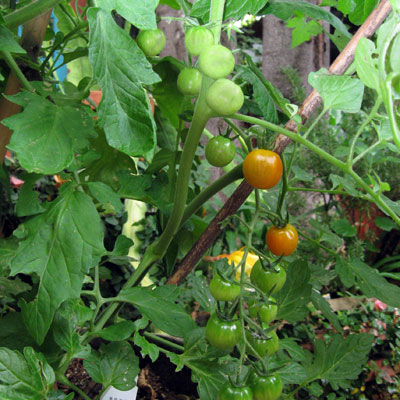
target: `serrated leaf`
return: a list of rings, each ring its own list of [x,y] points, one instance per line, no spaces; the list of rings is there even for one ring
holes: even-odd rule
[[[12,32],[4,26],[0,24],[0,49],[3,51],[13,53],[17,53],[22,54],[27,52],[19,45]]]
[[[185,333],[191,330],[195,327],[195,323],[187,313],[182,306],[176,304],[167,294],[164,289],[157,288],[153,290],[149,288],[134,287],[129,289],[122,289],[118,297],[120,301],[124,301],[132,304],[159,329],[171,335],[183,337]],[[168,290],[170,287],[166,287]]]
[[[114,208],[117,213],[121,213],[124,207],[118,194],[113,191],[109,186],[102,182],[88,182],[87,185],[93,197],[97,199],[103,206],[108,207],[110,204]]]
[[[337,188],[340,184],[346,191],[346,192],[355,197],[359,197],[359,193],[358,191],[355,187],[352,181],[349,180],[345,177],[341,177],[337,175],[331,173],[329,177],[333,184],[332,189],[333,189]]]
[[[13,275],[20,273],[30,274],[35,273],[40,277],[40,283],[37,295],[33,302],[22,305],[22,312],[26,325],[39,344],[41,344],[51,324],[55,312],[64,300],[79,296],[84,277],[91,267],[95,266],[105,252],[103,244],[103,230],[99,216],[90,198],[85,194],[76,190],[74,186],[66,183],[62,187],[59,197],[51,203],[46,212],[29,220],[23,226],[27,233],[26,238],[20,242],[17,253],[11,264],[11,271]]]
[[[306,305],[310,301],[311,295],[310,272],[306,261],[302,260],[297,260],[289,265],[287,272],[286,282],[281,290],[277,293],[276,298],[278,305],[278,312],[277,319],[283,319],[291,322],[295,322],[303,319],[308,312]]]
[[[107,327],[98,332],[98,335],[102,338],[109,341],[122,341],[128,339],[136,329],[134,322],[126,320],[127,321],[121,321]]]
[[[100,9],[92,8],[87,12],[90,30],[89,60],[92,66],[95,79],[97,79],[102,90],[102,100],[98,108],[99,122],[106,132],[108,143],[113,147],[131,156],[145,157],[151,160],[156,141],[155,132],[156,128],[147,95],[141,84],[152,84],[160,81],[159,77],[155,74],[143,53],[131,38],[128,33],[118,27],[110,14]]]
[[[154,362],[158,359],[159,355],[159,349],[155,344],[151,343],[148,342],[145,337],[141,335],[137,330],[134,335],[134,343],[141,348],[141,355],[144,357],[148,355],[151,359],[153,363]]]
[[[386,217],[375,217],[374,221],[378,228],[379,227],[381,229],[389,232],[390,231],[393,229],[397,229],[398,227],[396,223],[392,220]]]
[[[40,175],[30,174],[22,174],[20,178],[24,181],[24,183],[19,191],[16,207],[17,214],[19,217],[35,215],[45,211],[39,202],[39,192],[34,190],[34,186],[36,181],[42,177]]]
[[[355,276],[351,268],[351,266],[349,262],[343,258],[337,257],[335,268],[340,278],[340,279],[346,288],[348,288],[352,287],[355,283]]]
[[[20,352],[11,350],[6,348],[0,348],[0,398],[3,400],[42,400],[47,397],[47,393],[55,381],[54,371],[42,356],[34,351],[31,347],[24,348],[24,357]]]
[[[345,237],[354,237],[356,233],[356,229],[347,219],[343,218],[338,220],[334,220],[331,224],[332,229],[338,234]]]
[[[20,93],[13,96],[7,96],[8,100],[24,107],[23,111],[2,121],[3,124],[13,131],[8,148],[16,152],[19,162],[27,171],[45,174],[54,174],[68,167],[74,159],[74,153],[84,149],[88,144],[88,138],[94,135],[93,122],[89,114],[80,107],[59,106],[40,96],[32,93]]]
[[[372,56],[376,51],[375,44],[370,40],[364,37],[360,39],[360,40],[356,48],[354,61],[357,73],[362,82],[368,87],[379,91],[379,77],[376,60]]]
[[[27,330],[22,318],[22,314],[19,312],[10,312],[0,318],[0,342],[3,347],[6,347],[10,350],[17,350],[22,352],[25,347],[32,346],[36,346],[36,342]]]
[[[372,11],[376,6],[378,2],[378,0],[354,0],[355,4],[355,8],[354,9],[349,15],[349,19],[352,24],[357,25],[361,25],[366,19],[370,14]]]
[[[309,41],[312,37],[317,35],[322,32],[322,28],[320,24],[316,21],[312,20],[307,22],[307,17],[300,13],[296,12],[296,16],[287,22],[287,27],[293,28],[292,35],[291,48],[296,47],[305,42]]]
[[[18,240],[14,237],[10,237],[6,239],[0,239],[0,275],[7,275],[8,277],[8,272],[12,258],[14,257],[17,251],[18,245]]]
[[[155,10],[158,4],[158,0],[144,0],[136,1],[133,7],[130,0],[98,0],[97,5],[104,10],[110,12],[114,10],[128,21],[139,29],[157,29]]]
[[[125,391],[129,390],[135,386],[135,378],[139,372],[139,359],[135,354],[130,344],[126,342],[112,342],[106,345],[103,344],[98,351],[93,351],[84,361],[84,366],[94,381],[100,383],[106,388],[112,385],[119,390]]]
[[[312,292],[311,296],[311,300],[316,309],[321,311],[322,313],[328,320],[337,331],[342,332],[342,328],[336,314],[332,311],[330,305],[321,295],[316,289],[313,289]]]
[[[134,244],[132,240],[132,239],[129,238],[121,234],[117,238],[114,247],[113,251],[109,254],[116,257],[121,256],[127,256],[129,252],[129,250],[132,246]]]
[[[18,278],[12,279],[4,277],[0,277],[0,298],[5,297],[7,296],[12,297],[29,290],[32,289],[30,285],[24,282],[23,282]]]
[[[321,69],[320,71],[309,73],[308,81],[313,88],[319,93],[323,101],[325,110],[332,109],[336,109],[354,113],[360,111],[364,90],[364,85],[360,80],[352,78],[349,76],[343,76],[330,75],[326,69]]]

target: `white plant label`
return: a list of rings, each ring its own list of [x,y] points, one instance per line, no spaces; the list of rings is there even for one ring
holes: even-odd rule
[[[137,395],[138,387],[136,386],[130,390],[126,391],[122,391],[118,390],[111,386],[105,391],[100,400],[136,400]]]

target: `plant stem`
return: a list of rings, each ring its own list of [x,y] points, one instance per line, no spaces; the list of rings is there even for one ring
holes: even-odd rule
[[[299,235],[303,237],[316,246],[319,247],[332,255],[336,257],[337,255],[337,253],[331,249],[330,249],[327,247],[326,247],[316,240],[311,237],[307,235],[302,231],[298,229],[298,231]]]
[[[376,114],[382,102],[381,98],[379,97],[378,97],[371,111],[368,116],[361,125],[353,138],[350,148],[346,163],[349,167],[351,167],[353,163],[354,150],[355,150],[356,143],[359,137],[362,133],[367,125],[369,124]]]
[[[143,332],[143,336],[145,336],[150,339],[154,341],[174,349],[175,350],[176,350],[183,353],[184,351],[184,347],[177,344],[164,338],[157,335],[153,333],[144,331],[146,332]]]
[[[215,181],[201,192],[186,206],[181,222],[180,226],[182,226],[186,221],[192,215],[205,203],[212,197],[221,190],[236,180],[243,178],[242,163],[235,167],[227,173]]]
[[[352,164],[353,166],[361,159],[367,154],[381,144],[383,143],[381,142],[383,141],[379,140],[376,142],[361,153],[356,157],[354,159]]]
[[[22,85],[25,89],[31,92],[34,92],[35,90],[34,88],[29,81],[28,81],[16,62],[10,52],[6,51],[1,51],[0,54],[10,68],[11,70],[16,76]]]
[[[26,22],[31,20],[57,5],[61,0],[39,0],[31,3],[7,15],[3,16],[4,21],[5,25],[8,29],[12,29],[16,28],[20,25],[22,25]]]
[[[87,400],[91,400],[89,396],[78,387],[68,380],[66,377],[57,375],[57,379],[58,381],[64,384],[69,387],[77,393],[84,399]]]
[[[305,133],[304,132],[303,138],[306,139],[313,130],[320,120],[324,115],[326,112],[326,110],[324,108],[320,113],[314,120]]]
[[[246,146],[247,147],[243,149],[247,152],[251,149],[251,143],[249,137],[246,136],[239,127],[234,124],[229,118],[224,118],[224,120],[227,124],[227,125],[231,127],[233,131],[237,133],[245,144]]]
[[[333,190],[314,188],[313,188],[293,187],[289,187],[288,190],[289,191],[295,192],[299,191],[310,192],[327,193],[328,194],[339,195],[352,196],[352,195],[346,192],[344,192],[340,190]],[[364,196],[359,198],[363,198],[364,200]]]
[[[211,24],[212,24],[211,31],[213,32],[214,38],[214,43],[218,45],[220,41],[221,29],[223,18],[225,2],[225,0],[211,0],[210,15],[209,19]]]

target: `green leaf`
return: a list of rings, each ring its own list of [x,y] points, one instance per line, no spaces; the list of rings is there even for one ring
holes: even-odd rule
[[[370,267],[359,259],[353,259],[348,265],[356,277],[361,290],[367,297],[375,297],[387,304],[393,307],[400,307],[400,287],[397,286],[390,283],[380,274],[378,270]]]
[[[84,366],[94,381],[102,384],[104,389],[112,385],[114,387],[119,390],[125,391],[129,390],[135,386],[135,378],[139,372],[139,359],[135,354],[130,344],[126,342],[112,342],[106,345],[101,345],[99,351],[93,351],[84,361]]]
[[[259,15],[269,14],[273,14],[277,17],[285,21],[286,21],[297,11],[308,17],[318,21],[320,20],[327,21],[343,35],[349,38],[352,38],[346,27],[340,19],[325,9],[308,2],[296,0],[270,0],[264,9],[259,12]]]
[[[381,229],[389,232],[390,231],[393,229],[397,229],[398,227],[396,223],[392,220],[390,218],[384,217],[375,217],[374,221],[378,228],[379,227]]]
[[[325,110],[332,109],[336,109],[353,113],[360,111],[364,89],[364,85],[360,80],[351,78],[350,76],[342,76],[330,75],[326,69],[322,69],[316,72],[311,72],[309,75],[308,81],[312,87],[318,91],[323,101]]]
[[[101,182],[88,182],[87,185],[93,197],[97,199],[102,205],[108,208],[111,205],[117,213],[122,212],[124,207],[119,196],[107,185]]]
[[[121,321],[107,327],[102,330],[97,334],[102,338],[109,341],[122,341],[128,339],[132,334],[135,330],[135,326],[134,322],[126,320],[127,321]]]
[[[287,271],[287,276],[286,281],[282,289],[277,293],[276,298],[278,305],[278,312],[277,319],[284,319],[291,323],[303,319],[308,312],[307,305],[311,297],[311,284],[309,283],[311,275],[306,261],[302,260],[297,260],[289,265]]]
[[[13,275],[20,273],[30,274],[35,273],[41,278],[36,299],[30,303],[22,305],[22,311],[25,323],[37,342],[41,344],[51,324],[55,312],[64,300],[79,296],[84,277],[91,267],[95,266],[105,252],[103,245],[103,228],[98,214],[90,198],[85,194],[76,190],[72,184],[67,183],[62,186],[59,197],[51,203],[46,212],[31,219],[22,226],[27,234],[26,238],[20,242],[17,253],[11,264],[11,271]]]
[[[155,123],[152,114],[148,97],[141,84],[152,84],[159,81],[159,77],[152,71],[151,65],[136,44],[125,31],[118,27],[110,14],[100,9],[92,8],[87,12],[90,31],[89,59],[92,65],[94,77],[97,79],[102,90],[102,100],[99,106],[99,123],[105,130],[108,142],[111,146],[131,156],[152,158],[152,153],[156,144]]]
[[[114,247],[113,251],[109,254],[116,257],[121,256],[127,256],[129,252],[129,250],[132,246],[134,243],[131,239],[121,234],[117,238]]]
[[[177,0],[160,0],[160,5],[167,5],[174,9],[179,10],[180,8],[180,6]]]
[[[6,239],[0,239],[0,275],[7,275],[8,277],[8,272],[12,258],[14,257],[17,251],[18,243],[15,237],[11,237]]]
[[[291,48],[296,47],[305,42],[310,40],[312,37],[317,35],[322,32],[322,28],[320,24],[313,20],[307,22],[307,17],[300,13],[296,11],[296,16],[287,22],[286,27],[293,28],[292,35]]]
[[[376,52],[375,44],[370,40],[364,37],[360,39],[360,40],[356,48],[354,61],[357,73],[362,82],[368,87],[379,91],[379,76],[377,68],[377,64],[376,59],[372,57]]]
[[[0,398],[3,400],[42,400],[47,398],[47,393],[51,388],[55,380],[55,376],[53,370],[41,354],[37,353],[30,347],[24,348],[24,355],[17,351],[13,351],[2,347],[0,350]]]
[[[343,218],[338,220],[334,220],[331,224],[332,229],[338,234],[345,237],[354,237],[356,234],[356,229],[347,219]]]
[[[135,287],[121,290],[118,299],[132,304],[139,309],[143,316],[152,321],[157,328],[171,335],[183,337],[185,333],[195,328],[195,323],[186,312],[183,307],[175,303],[166,292],[174,289],[173,287],[159,288],[154,289],[148,288]]]
[[[110,12],[114,10],[128,21],[139,29],[143,30],[146,29],[157,29],[155,10],[158,4],[158,0],[143,0],[135,2],[134,7],[128,0],[98,0],[97,4],[102,9],[110,13]]]
[[[312,173],[308,172],[300,167],[296,165],[293,165],[291,169],[294,175],[293,179],[296,180],[307,182],[312,182],[315,180],[315,176]]]
[[[1,51],[13,53],[17,53],[22,54],[27,52],[19,45],[12,32],[4,26],[0,24],[0,47]]]
[[[329,303],[325,300],[317,290],[313,289],[311,295],[311,300],[316,309],[321,311],[322,313],[328,320],[337,331],[342,332],[342,328],[336,314],[333,312],[331,308]]]
[[[340,335],[334,335],[328,344],[323,340],[316,340],[314,343],[314,358],[312,363],[304,363],[309,377],[315,379],[327,379],[335,391],[340,387],[345,388],[348,386],[350,380],[356,379],[361,372],[367,360],[374,338],[371,334],[352,334],[344,338]]]
[[[45,211],[39,202],[39,192],[34,190],[35,182],[41,178],[41,175],[31,174],[22,174],[20,178],[24,181],[24,183],[19,191],[18,198],[16,206],[17,216],[20,217],[29,216],[41,213]]]
[[[135,345],[140,347],[141,349],[141,355],[144,357],[148,355],[151,359],[153,363],[154,362],[158,359],[159,355],[159,349],[155,344],[151,343],[148,342],[145,337],[141,335],[137,330],[134,335],[134,341]]]
[[[392,71],[394,71],[398,76],[400,73],[400,35],[399,32],[393,40],[391,45],[390,56],[390,63]]]
[[[340,186],[344,188],[346,192],[355,197],[358,197],[360,194],[353,184],[353,182],[345,177],[341,177],[337,175],[331,173],[329,177],[333,184],[332,188],[333,190]]]
[[[345,15],[347,15],[352,12],[356,5],[354,0],[338,0],[337,9]]]
[[[49,394],[47,400],[74,400],[75,395],[74,392],[73,392],[68,395],[66,395],[63,391],[59,390],[54,390],[50,393]]]
[[[245,1],[239,0],[227,0],[225,5],[224,12],[224,20],[231,18],[237,20],[243,17],[247,14],[256,15],[260,9],[264,7],[268,0],[249,0]],[[190,15],[193,17],[197,17],[206,22],[208,22],[209,18],[209,13],[211,0],[196,0],[193,5]]]
[[[376,6],[378,4],[378,0],[354,0],[355,4],[355,8],[354,9],[349,15],[349,19],[352,24],[357,25],[361,25],[367,18]]]
[[[355,284],[355,276],[352,270],[351,265],[347,260],[343,259],[344,258],[337,257],[335,269],[346,288],[350,288],[351,287]]]
[[[25,347],[32,346],[37,346],[35,341],[28,331],[23,321],[21,312],[10,312],[0,318],[0,342],[4,348],[5,347],[11,350],[18,350],[22,352]]]
[[[82,107],[59,106],[38,95],[31,93],[20,93],[7,98],[11,101],[24,107],[23,111],[2,121],[3,124],[13,131],[8,148],[16,152],[20,163],[27,171],[45,174],[54,174],[68,167],[74,159],[74,153],[83,150],[88,144],[88,138],[94,135],[94,129],[93,120]]]
[[[30,285],[26,283],[21,281],[18,277],[14,279],[12,279],[4,277],[0,277],[0,299],[6,297],[11,297],[16,296],[21,293],[28,291],[32,288]]]

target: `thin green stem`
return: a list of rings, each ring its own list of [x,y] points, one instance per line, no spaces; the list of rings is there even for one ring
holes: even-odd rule
[[[312,132],[315,127],[319,122],[322,117],[323,117],[327,110],[323,109],[318,116],[317,116],[309,127],[304,134],[305,135],[302,135],[304,139],[308,139],[307,138],[311,132]]]
[[[89,396],[78,387],[68,380],[66,377],[57,375],[57,380],[65,385],[69,387],[74,391],[80,395],[84,400],[91,400]]]
[[[227,124],[227,125],[231,127],[234,132],[237,133],[245,144],[246,147],[244,149],[247,153],[251,147],[251,143],[249,137],[246,136],[240,128],[236,125],[228,118],[224,118],[224,120]]]
[[[350,168],[353,164],[353,160],[355,148],[358,139],[363,132],[365,128],[371,121],[375,116],[382,102],[381,98],[379,97],[378,97],[371,111],[368,116],[363,122],[360,126],[353,138],[350,148],[346,163]]]
[[[299,235],[303,237],[309,241],[309,242],[322,249],[334,256],[337,256],[337,253],[331,249],[330,249],[311,237],[307,235],[302,231],[298,229],[298,231]]]
[[[4,21],[7,28],[12,29],[16,28],[20,25],[22,25],[28,21],[29,21],[49,10],[58,4],[62,0],[39,0],[30,3],[7,15],[3,16]]]
[[[214,43],[218,45],[220,41],[221,29],[223,18],[225,2],[225,0],[211,0],[210,18],[210,22],[212,26],[211,31],[213,32],[214,38]]]
[[[314,188],[294,187],[290,187],[289,186],[288,191],[295,192],[314,192],[331,194],[335,195],[339,195],[352,196],[352,195],[346,192],[344,192],[340,190],[333,190]],[[363,198],[365,197],[360,197]]]
[[[352,164],[353,166],[359,161],[367,154],[373,150],[374,149],[381,144],[383,143],[381,142],[383,141],[379,140],[376,142],[361,153],[356,157],[354,159]]]
[[[153,333],[144,331],[142,335],[154,341],[174,349],[175,350],[183,353],[184,351],[184,347],[177,344],[171,341],[157,335]]]
[[[180,225],[182,226],[187,220],[192,215],[204,204],[212,197],[221,190],[236,180],[243,178],[242,163],[241,163],[225,174],[202,191],[186,206]]]
[[[10,68],[13,73],[15,74],[22,85],[25,89],[31,92],[35,92],[35,89],[27,79],[15,61],[13,57],[10,52],[5,51],[1,51],[0,54]]]

